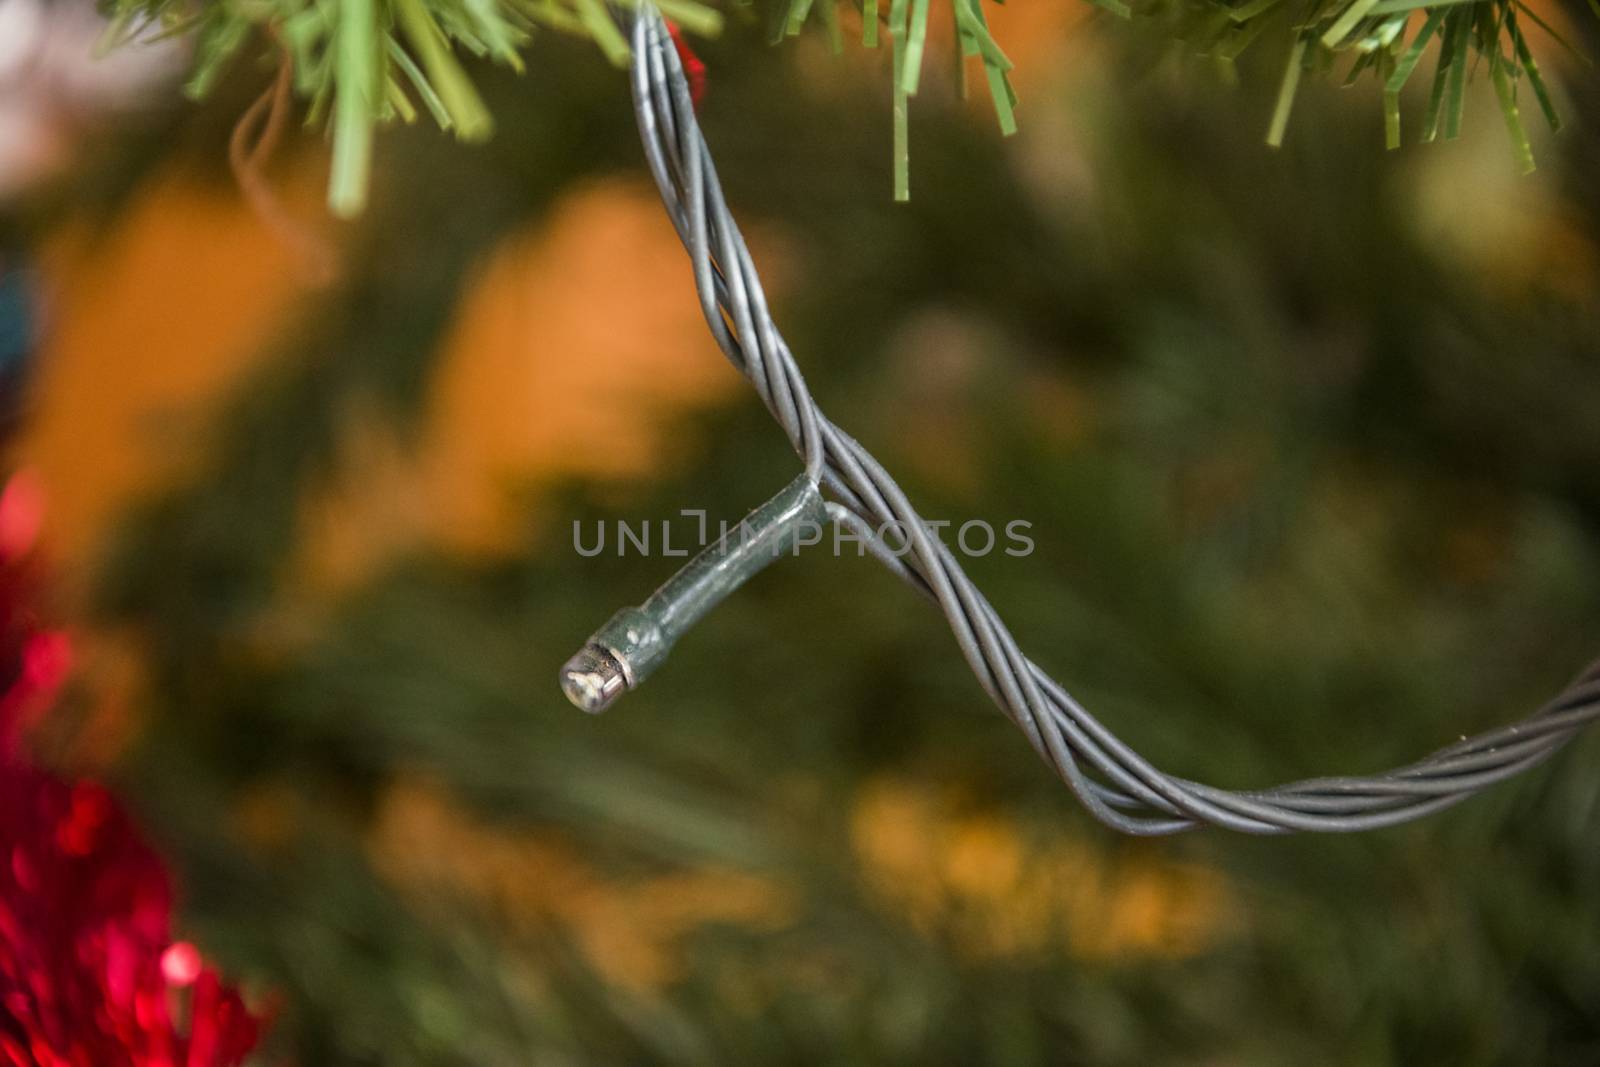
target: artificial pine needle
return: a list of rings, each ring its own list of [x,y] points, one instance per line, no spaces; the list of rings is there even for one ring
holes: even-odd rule
[[[1362,52],[1351,66],[1343,82],[1341,87],[1349,87],[1369,68],[1374,67],[1377,62],[1377,54],[1372,52]]]
[[[1231,27],[1224,34],[1222,40],[1216,50],[1219,57],[1231,64],[1267,27],[1269,20],[1263,19],[1256,19],[1249,22]]]
[[[1361,19],[1367,15],[1379,0],[1353,0],[1322,36],[1321,43],[1328,48],[1334,48],[1345,38]]]
[[[1576,60],[1590,67],[1594,66],[1594,61],[1591,57],[1575,48],[1565,35],[1553,27],[1534,10],[1521,0],[1513,0],[1513,6],[1524,13],[1554,41]],[[1600,0],[1591,0],[1591,4],[1594,8],[1596,15],[1600,17]]]
[[[200,23],[196,47],[199,59],[184,88],[186,94],[195,100],[209,93],[231,58],[249,35],[250,24],[227,18],[215,8],[212,14]]]
[[[1467,69],[1467,50],[1471,35],[1471,10],[1457,10],[1451,17],[1459,20],[1460,24],[1452,44],[1450,65],[1449,63],[1444,135],[1446,140],[1453,140],[1459,136],[1464,109],[1464,91]]]
[[[1560,131],[1562,123],[1546,84],[1519,25],[1515,10],[1508,10],[1506,26],[1522,69],[1526,74],[1539,105],[1552,131]]]
[[[481,141],[492,133],[492,119],[472,83],[454,56],[437,25],[420,0],[393,0],[401,25],[451,118],[455,134],[464,141]]]
[[[955,0],[958,10],[965,4],[973,37],[983,58],[985,73],[991,100],[1002,135],[1011,136],[1018,130],[1014,111],[1018,99],[1007,75],[1013,64],[992,38],[980,0]]]
[[[1514,154],[1521,174],[1531,173],[1536,167],[1528,137],[1522,123],[1514,92],[1506,70],[1507,64],[1497,52],[1490,60],[1491,79],[1497,94],[1511,140]]]
[[[812,5],[812,0],[791,0],[789,5],[785,28],[786,34],[790,36],[797,36],[800,32],[809,13]]]
[[[407,77],[439,127],[444,130],[450,130],[453,124],[449,112],[436,92],[408,53],[391,36],[386,44],[391,60]]]
[[[1293,44],[1277,98],[1267,137],[1267,143],[1274,148],[1281,146],[1301,77],[1308,40],[1303,36],[1298,36]]]
[[[952,16],[955,24],[960,56],[967,58],[979,55],[982,50],[975,32],[970,24],[971,16],[965,0],[952,0]]]
[[[1389,149],[1399,148],[1401,141],[1399,100],[1402,91],[1420,60],[1428,43],[1436,34],[1445,17],[1445,12],[1434,12],[1429,16],[1385,83],[1384,100],[1386,135],[1386,144]]]
[[[891,43],[893,192],[894,200],[901,202],[909,200],[908,99],[904,76],[906,48],[908,0],[890,0],[889,31]]]
[[[342,0],[336,44],[336,89],[330,186],[328,200],[330,210],[339,217],[349,218],[359,214],[365,204],[369,176],[374,117],[376,72],[375,17],[372,0]]]
[[[1502,3],[1507,0],[1381,0],[1370,10],[1373,15],[1384,15],[1398,13],[1408,13],[1423,10],[1430,12],[1454,6],[1484,2]]]
[[[844,45],[842,31],[837,6],[837,0],[821,0],[820,7],[824,24],[828,38],[830,50],[834,55],[842,54]]]
[[[614,66],[625,67],[631,55],[631,47],[618,29],[610,14],[599,0],[573,0],[577,15],[583,26],[591,34],[597,45]]]
[[[102,59],[115,49],[128,43],[138,32],[139,27],[134,23],[135,12],[131,9],[114,12],[95,42],[91,54],[96,60]]]
[[[417,111],[406,95],[404,90],[398,82],[391,79],[386,79],[385,89],[389,104],[395,114],[407,125],[413,124],[417,117]]]
[[[912,0],[909,31],[900,83],[908,95],[915,95],[918,91],[925,44],[930,0]]]
[[[714,36],[720,33],[723,27],[723,15],[716,9],[694,0],[654,0],[654,6],[660,10],[664,16],[671,19],[687,32],[706,37]]]
[[[1441,36],[1441,44],[1429,97],[1424,115],[1422,141],[1433,142],[1438,136],[1439,124],[1446,93],[1446,88],[1454,54],[1456,38],[1464,33],[1464,23],[1459,19],[1460,10],[1452,10],[1447,13]]]

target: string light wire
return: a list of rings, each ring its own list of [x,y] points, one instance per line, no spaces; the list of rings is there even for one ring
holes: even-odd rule
[[[1421,760],[1378,775],[1322,777],[1251,791],[1231,791],[1165,773],[1129,747],[1023,652],[1002,619],[882,465],[864,447],[822,414],[773,319],[749,250],[727,205],[711,154],[700,130],[682,63],[662,18],[651,6],[641,5],[632,25],[632,93],[643,149],[668,214],[692,261],[695,285],[710,332],[728,359],[751,383],[803,461],[805,476],[831,494],[825,513],[865,542],[879,561],[939,607],[979,684],[1095,818],[1118,831],[1139,835],[1169,834],[1208,824],[1246,833],[1353,832],[1398,824],[1445,809],[1488,787],[1545,762],[1600,714],[1600,660],[1588,668],[1561,694],[1524,720],[1439,749]],[[872,532],[888,528],[905,533],[909,547],[893,553]]]

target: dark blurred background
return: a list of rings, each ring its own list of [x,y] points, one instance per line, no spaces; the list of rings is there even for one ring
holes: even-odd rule
[[[702,623],[647,686],[599,719],[566,705],[555,669],[596,625],[664,580],[675,560],[575,553],[572,524],[743,514],[795,474],[787,443],[705,334],[684,258],[641,164],[624,78],[586,44],[548,36],[531,47],[525,76],[476,70],[499,126],[490,144],[465,148],[424,127],[382,134],[368,215],[337,229],[318,203],[327,155],[306,133],[270,171],[292,213],[341,251],[330,282],[241,200],[225,162],[229,130],[272,72],[243,61],[203,106],[168,89],[114,115],[56,117],[71,148],[4,206],[5,240],[39,269],[45,343],[15,459],[45,486],[57,611],[83,635],[75,694],[37,740],[50,761],[112,780],[178,871],[184,929],[276,1015],[263,1063],[477,1065],[571,1063],[1593,1064],[1600,1061],[1600,742],[1585,739],[1546,767],[1421,824],[1351,838],[1122,840],[1090,821],[972,681],[940,616],[870,561],[813,553],[772,568]],[[807,38],[771,49],[756,11],[698,49],[710,71],[702,121],[789,338],[823,406],[891,466],[927,515],[1032,522],[1033,556],[978,558],[970,567],[1027,647],[1112,727],[1168,770],[1236,787],[1388,767],[1537,707],[1595,654],[1600,632],[1600,85],[1547,41],[1569,129],[1534,139],[1540,170],[1520,178],[1486,77],[1474,79],[1461,140],[1385,153],[1376,86],[1307,85],[1281,151],[1262,145],[1286,42],[1263,39],[1229,84],[1179,48],[1057,0],[1013,0],[994,30],[1018,62],[1021,133],[1011,140],[932,63],[911,117],[912,202],[891,203],[887,57]],[[1576,9],[1566,26],[1590,55],[1597,37]]]

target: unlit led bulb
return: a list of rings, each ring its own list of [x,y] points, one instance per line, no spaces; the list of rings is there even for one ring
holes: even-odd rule
[[[560,685],[570,701],[589,714],[603,711],[625,692],[638,686],[664,659],[675,642],[698,619],[779,555],[797,548],[806,532],[819,537],[827,512],[818,487],[808,476],[802,475],[713,544],[704,549],[639,606],[621,609],[560,669]]]

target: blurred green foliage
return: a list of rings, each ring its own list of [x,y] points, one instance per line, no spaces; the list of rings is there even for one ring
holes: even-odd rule
[[[773,568],[702,624],[649,686],[601,720],[575,714],[554,685],[555,668],[595,624],[664,578],[668,560],[580,558],[567,547],[572,520],[660,518],[688,505],[733,518],[791,477],[794,461],[751,396],[696,421],[683,458],[623,495],[580,484],[531,498],[528,551],[495,567],[416,557],[352,595],[334,617],[308,617],[280,588],[306,489],[333,476],[352,412],[379,407],[402,434],[413,423],[466,270],[583,177],[641,171],[622,82],[573,48],[546,41],[524,79],[480,73],[503,136],[470,151],[409,130],[380,141],[374,202],[348,275],[281,338],[281,353],[219,415],[210,470],[132,515],[99,585],[104,619],[138,627],[151,647],[154,701],[122,785],[181,869],[190,924],[228,969],[282,995],[273,1049],[305,1064],[750,1063],[1587,1064],[1600,1059],[1600,789],[1593,738],[1532,775],[1422,824],[1354,838],[1245,839],[1209,832],[1157,843],[1113,839],[1089,822],[972,682],[938,616],[869,562],[810,554]],[[1317,132],[1272,155],[1235,120],[1240,98],[1151,75],[1117,79],[1085,62],[1039,98],[1043,120],[1005,153],[993,132],[952,107],[928,107],[914,132],[930,181],[906,207],[876,197],[886,116],[855,104],[853,73],[821,89],[781,57],[728,43],[707,49],[713,85],[704,120],[735,210],[795,245],[780,319],[825,408],[890,463],[930,514],[1034,522],[1035,556],[976,560],[974,573],[1038,659],[1164,768],[1237,786],[1385,766],[1531,709],[1588,659],[1600,626],[1600,307],[1592,274],[1573,286],[1510,270],[1527,246],[1466,258],[1418,222],[1437,163],[1384,156],[1369,112],[1312,92]],[[981,952],[873,881],[859,853],[861,800],[889,780],[1010,828],[1035,853],[1073,843],[1085,866],[1114,872],[1168,863],[1217,873],[1231,902],[1214,934],[1187,952],[1091,953],[1082,937],[1046,937],[1024,952]],[[490,834],[556,836],[612,887],[706,869],[741,871],[781,890],[789,904],[771,922],[705,922],[674,939],[679,964],[657,982],[617,982],[559,921],[520,923],[450,884],[406,888],[384,873],[371,842],[395,783],[423,780]],[[1517,194],[1556,203],[1594,249],[1598,141],[1583,131],[1560,143],[1560,164]],[[267,795],[293,828],[266,847],[240,834],[235,813]],[[1498,208],[1458,180],[1444,213],[1471,228]],[[479,852],[420,836],[413,862],[473,867]],[[1114,38],[1119,63],[1137,68],[1141,45]]]

